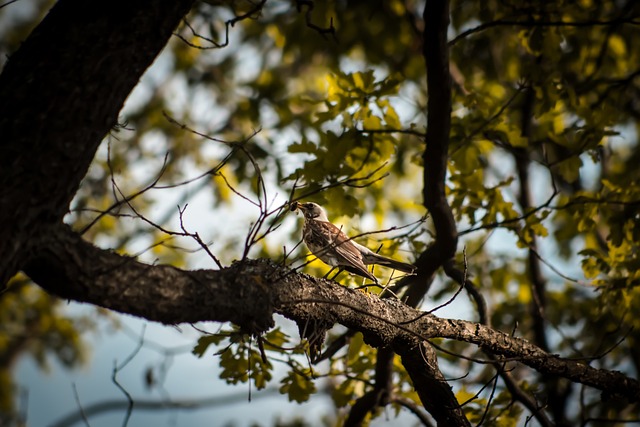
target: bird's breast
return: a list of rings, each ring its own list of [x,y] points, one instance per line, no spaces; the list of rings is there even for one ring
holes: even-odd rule
[[[303,239],[305,243],[309,248],[314,253],[323,249],[332,243],[328,238],[329,236],[324,235],[318,228],[311,224],[304,224],[303,231]]]

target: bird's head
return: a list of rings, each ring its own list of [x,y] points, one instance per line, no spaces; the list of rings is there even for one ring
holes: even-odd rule
[[[291,206],[291,210],[295,211],[299,210],[303,212],[304,217],[309,220],[314,219],[328,222],[328,219],[324,210],[321,206],[315,203],[311,202],[299,203],[301,202],[293,202]]]

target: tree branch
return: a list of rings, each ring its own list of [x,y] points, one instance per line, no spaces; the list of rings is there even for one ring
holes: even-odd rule
[[[402,345],[397,345],[396,350],[401,357],[404,366],[410,376],[414,386],[425,408],[436,420],[438,425],[447,426],[467,426],[471,425],[452,391],[450,386],[440,371],[438,365],[438,360],[434,349],[425,341],[410,337],[407,341],[402,340]]]
[[[543,373],[562,377],[602,390],[605,397],[622,396],[631,401],[640,402],[640,382],[619,372],[596,369],[579,361],[562,358],[549,354],[527,341],[473,322],[451,319],[443,319],[410,307],[397,300],[380,298],[341,286],[333,282],[293,271],[270,260],[244,260],[221,270],[184,271],[170,266],[143,264],[131,258],[98,248],[87,242],[64,224],[51,230],[42,245],[43,249],[26,268],[26,273],[43,288],[64,298],[85,302],[167,324],[190,323],[201,321],[234,322],[246,332],[256,334],[268,330],[273,324],[272,314],[278,313],[300,324],[312,320],[338,323],[361,332],[368,344],[377,347],[389,347],[402,357],[412,378],[421,374],[411,367],[428,363],[424,341],[433,338],[447,338],[474,344],[498,356],[500,361],[509,360],[518,361]]]
[[[435,228],[436,238],[434,242],[415,262],[418,267],[417,274],[398,283],[398,287],[409,287],[407,302],[413,306],[417,305],[429,288],[435,273],[446,261],[454,257],[458,240],[455,221],[445,194],[445,179],[446,179],[451,118],[451,80],[449,68],[449,56],[447,42],[447,30],[449,22],[449,1],[427,1],[423,14],[425,25],[423,37],[423,53],[427,70],[428,104],[426,144],[423,154],[423,202],[431,217]]]
[[[450,41],[448,45],[453,46],[461,40],[473,34],[492,28],[501,26],[518,27],[583,27],[606,26],[614,26],[622,24],[634,25],[636,26],[640,25],[640,21],[633,17],[627,18],[623,17],[619,17],[608,20],[601,20],[595,19],[591,20],[579,21],[545,20],[541,20],[529,19],[525,20],[509,19],[499,19],[492,21],[483,23],[477,26],[464,31]]]
[[[187,410],[191,411],[206,408],[225,406],[246,402],[247,395],[244,391],[240,393],[220,396],[188,399],[155,400],[149,399],[135,398],[135,411],[151,411],[155,412],[181,410]],[[85,419],[85,414],[87,419],[93,417],[110,412],[126,410],[129,403],[127,399],[111,399],[87,405],[82,411],[74,411],[64,416],[50,424],[51,427],[67,427],[72,426]],[[273,388],[260,391],[252,398],[257,399],[261,398],[272,397],[279,394],[278,388]]]
[[[393,361],[395,353],[388,348],[382,348],[378,350],[376,358],[375,383],[374,388],[360,397],[352,407],[346,420],[344,425],[345,427],[362,425],[367,414],[373,411],[377,406],[383,407],[388,403],[392,392],[393,381]]]
[[[116,123],[122,105],[145,71],[168,42],[172,32],[190,8],[194,0],[181,0],[164,4],[149,0],[132,3],[121,0],[93,3],[77,0],[60,0],[21,46],[9,59],[0,76],[0,135],[0,254],[0,286],[18,271],[45,228],[61,221],[103,138]]]
[[[266,330],[273,325],[272,315],[274,310],[262,270],[254,271],[251,266],[238,264],[222,270],[207,270],[185,271],[166,265],[151,265],[140,263],[133,258],[98,248],[85,241],[67,226],[62,224],[52,228],[41,238],[40,251],[26,267],[25,272],[37,283],[47,290],[63,298],[88,303],[166,324],[193,323],[201,320],[230,321],[242,327],[249,333],[258,333]]]

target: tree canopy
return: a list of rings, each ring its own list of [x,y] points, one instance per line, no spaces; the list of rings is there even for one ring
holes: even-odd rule
[[[226,384],[249,383],[257,390],[276,385],[284,399],[306,403],[327,387],[336,409],[330,423],[359,426],[379,417],[410,413],[422,425],[619,425],[640,419],[640,320],[634,317],[640,308],[640,168],[640,52],[633,47],[640,35],[640,3],[633,1],[355,1],[194,0],[86,3],[80,0],[23,1],[1,5],[3,66],[0,76],[0,319],[0,411],[5,422],[18,423],[12,374],[16,359],[30,353],[42,364],[50,353],[72,368],[86,360],[82,336],[95,321],[68,315],[60,304],[67,299],[165,324],[196,324],[203,336],[193,344],[193,357],[216,357]],[[418,266],[413,276],[375,267],[380,286],[345,273],[331,279],[324,277],[330,269],[300,244],[301,219],[288,209],[293,201],[317,201],[342,230],[371,249]],[[276,378],[274,365],[286,366],[286,375]]]

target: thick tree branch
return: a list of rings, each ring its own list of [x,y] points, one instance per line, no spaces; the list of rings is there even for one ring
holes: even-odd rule
[[[447,44],[447,30],[449,22],[449,2],[441,0],[427,1],[424,12],[425,27],[423,49],[427,70],[428,102],[428,117],[425,149],[423,153],[424,168],[423,179],[424,183],[423,192],[424,203],[434,223],[437,237],[435,244],[439,266],[454,256],[457,246],[456,224],[445,194],[445,183],[447,170],[449,139],[451,119],[451,80],[449,66],[449,56]]]
[[[170,266],[151,266],[113,252],[100,249],[83,240],[66,225],[60,225],[49,232],[42,249],[25,271],[43,288],[62,297],[79,301],[169,324],[203,321],[234,322],[250,333],[259,333],[271,327],[273,314],[278,313],[299,323],[309,320],[335,322],[362,332],[367,343],[376,347],[389,347],[405,359],[412,358],[420,365],[428,362],[421,357],[427,352],[411,354],[424,340],[440,337],[472,343],[505,359],[516,360],[543,373],[562,377],[602,390],[606,396],[622,396],[633,402],[640,402],[640,382],[618,372],[592,368],[584,363],[551,355],[527,341],[473,322],[441,318],[422,312],[393,299],[386,300],[321,279],[295,272],[269,260],[246,260],[221,270],[184,271]]]
[[[376,358],[375,381],[374,388],[360,397],[352,407],[346,420],[344,426],[358,426],[362,425],[367,414],[372,411],[377,407],[382,407],[388,404],[393,391],[393,361],[395,353],[388,348],[382,348],[378,350]]]
[[[427,207],[434,206],[441,201],[439,197],[444,188],[444,181],[446,174],[447,153],[449,140],[451,105],[451,80],[449,68],[449,54],[447,46],[447,30],[449,23],[449,1],[431,0],[425,6],[423,16],[425,27],[423,42],[423,53],[427,69],[427,84],[429,97],[427,106],[429,115],[428,119],[426,139],[427,145],[423,157],[433,169],[428,172],[425,171],[424,200]]]
[[[207,270],[183,271],[168,265],[150,265],[138,262],[133,258],[98,248],[85,241],[65,224],[51,228],[40,240],[40,251],[26,267],[25,272],[37,283],[49,291],[63,298],[88,303],[166,324],[189,323],[205,320],[224,322],[229,321],[241,326],[249,333],[265,331],[273,325],[271,317],[274,311],[263,268],[253,272],[251,266],[238,264],[223,270]],[[237,273],[241,267],[242,274]]]
[[[531,311],[535,341],[539,346],[549,352],[549,349],[545,329],[545,321],[544,314],[546,306],[546,282],[542,274],[539,261],[534,254],[537,249],[537,243],[534,235],[528,257],[528,272],[531,279],[531,292],[532,296]],[[529,154],[525,148],[513,148],[513,154],[518,176],[519,190],[518,199],[522,212],[526,213],[532,209],[531,183],[529,177]],[[531,87],[526,91],[521,111],[521,135],[526,138],[532,138],[532,124],[535,90]]]
[[[451,122],[451,77],[449,67],[449,55],[447,41],[447,31],[449,23],[449,0],[427,0],[423,12],[423,17],[425,28],[423,34],[423,51],[427,72],[427,87],[428,91],[426,144],[423,153],[423,202],[432,219],[436,234],[435,242],[419,257],[416,263],[418,267],[417,274],[400,283],[399,286],[409,286],[406,301],[411,307],[416,307],[429,289],[437,270],[455,256],[458,238],[455,221],[445,193],[450,128]],[[455,396],[439,371],[437,356],[431,348],[427,349],[423,342],[414,340],[405,342],[412,350],[408,352],[397,351],[403,358],[406,368],[425,407],[440,425],[469,425]],[[437,390],[437,398],[432,397],[433,390]]]
[[[423,17],[425,24],[423,39],[423,50],[427,71],[428,104],[426,144],[423,154],[423,202],[430,215],[434,225],[436,236],[434,243],[415,261],[419,268],[416,275],[412,276],[401,282],[398,286],[410,286],[407,302],[413,306],[417,305],[429,288],[435,273],[444,263],[454,257],[457,246],[458,238],[455,221],[445,194],[451,114],[451,82],[447,41],[447,30],[449,22],[449,2],[440,0],[426,2]]]
[[[0,136],[0,255],[0,286],[17,272],[47,225],[61,221],[103,138],[117,122],[118,114],[124,102],[142,75],[166,44],[176,26],[191,7],[193,0],[180,0],[167,3],[149,0],[134,2],[121,1],[87,2],[80,0],[61,0],[7,62],[0,76]]]
[[[397,352],[401,356],[403,364],[410,376],[415,389],[418,393],[425,408],[436,420],[439,426],[467,426],[471,425],[454,395],[450,386],[440,371],[438,365],[438,360],[435,350],[425,341],[416,338],[401,341],[402,345],[397,347]]]

